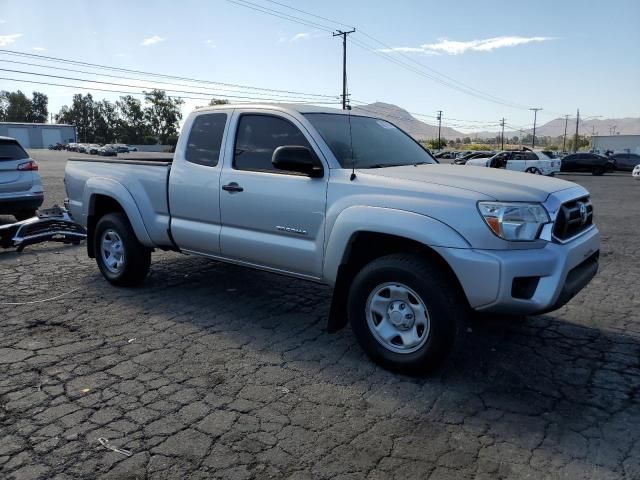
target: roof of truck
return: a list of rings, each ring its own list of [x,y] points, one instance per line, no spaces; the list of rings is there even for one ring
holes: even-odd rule
[[[336,108],[325,107],[308,104],[271,103],[242,103],[238,104],[225,104],[212,106],[202,107],[195,109],[199,112],[220,110],[234,108],[246,108],[286,110],[292,110],[301,113],[322,113],[341,114],[345,115],[349,113],[349,110],[344,110]],[[351,115],[363,115],[355,111],[351,111]]]

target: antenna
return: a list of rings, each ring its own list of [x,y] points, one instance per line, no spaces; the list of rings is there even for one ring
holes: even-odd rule
[[[355,166],[356,162],[354,153],[353,144],[352,130],[351,121],[351,108],[347,108],[348,113],[349,131],[350,144],[352,163],[352,171],[350,177],[350,181],[354,181],[356,178],[355,170]]]

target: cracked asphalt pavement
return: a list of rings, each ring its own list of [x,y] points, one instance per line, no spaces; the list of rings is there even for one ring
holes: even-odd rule
[[[590,189],[603,238],[600,272],[593,282],[564,308],[546,315],[519,319],[476,319],[467,325],[447,366],[427,378],[411,378],[385,371],[367,360],[348,328],[330,336],[325,330],[331,291],[315,284],[173,253],[154,253],[150,277],[142,289],[113,288],[104,280],[83,247],[44,244],[29,247],[22,253],[0,250],[0,477],[11,479],[154,478],[293,479],[640,479],[640,184],[627,173],[593,177],[589,175],[562,175]],[[62,177],[66,153],[35,151],[45,183],[47,207],[64,199]],[[100,444],[100,438],[131,456]]]

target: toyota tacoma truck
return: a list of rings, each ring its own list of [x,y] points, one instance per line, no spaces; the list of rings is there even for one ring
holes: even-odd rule
[[[572,182],[508,171],[441,165],[416,141],[388,121],[351,112],[310,106],[272,105],[226,105],[196,110],[186,120],[172,160],[70,159],[66,166],[67,207],[75,219],[88,229],[87,249],[106,279],[116,286],[138,286],[148,273],[153,249],[179,251],[333,286],[333,297],[328,319],[328,331],[334,332],[349,322],[361,346],[371,358],[385,367],[410,372],[426,371],[437,366],[452,348],[459,321],[470,311],[525,315],[546,312],[559,308],[585,287],[597,272],[600,240],[588,191]]]

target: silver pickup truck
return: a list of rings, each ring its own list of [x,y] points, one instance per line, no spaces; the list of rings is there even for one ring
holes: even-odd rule
[[[139,285],[148,273],[153,248],[184,252],[327,284],[335,288],[327,328],[333,333],[349,321],[361,346],[373,359],[384,366],[405,371],[424,371],[437,366],[451,349],[460,319],[470,310],[511,314],[534,314],[558,309],[580,291],[597,273],[600,242],[588,191],[573,183],[553,178],[482,168],[441,165],[417,142],[386,120],[313,106],[269,105],[226,105],[196,110],[186,120],[172,161],[139,161],[91,159],[70,159],[66,167],[67,206],[74,218],[88,229],[88,255],[94,258],[106,279],[116,285]]]

